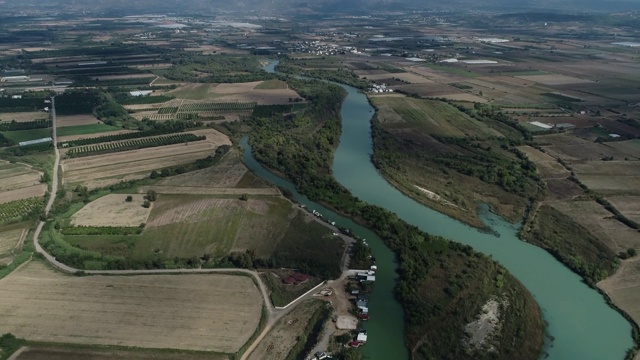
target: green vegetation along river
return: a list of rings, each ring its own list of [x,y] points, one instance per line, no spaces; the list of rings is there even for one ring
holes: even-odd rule
[[[377,171],[371,162],[372,143],[370,126],[374,111],[365,95],[352,87],[341,85],[348,93],[342,107],[342,136],[334,157],[333,173],[336,179],[356,196],[369,203],[381,206],[395,213],[404,220],[433,235],[439,235],[471,246],[477,250],[491,256],[503,265],[527,287],[541,306],[545,319],[549,323],[547,332],[553,339],[545,350],[550,360],[581,359],[605,360],[610,359],[623,359],[627,350],[633,346],[630,324],[617,312],[608,305],[602,295],[582,282],[579,276],[560,263],[544,250],[517,239],[518,227],[484,209],[480,217],[500,236],[486,234],[411,200],[389,184]],[[299,202],[319,211],[342,226],[353,228],[356,234],[367,239],[376,256],[379,269],[375,289],[370,299],[371,320],[366,324],[370,341],[361,349],[367,359],[397,359],[408,358],[403,337],[403,313],[392,292],[395,274],[394,256],[381,240],[365,229],[334,214],[292,191]],[[246,164],[263,177],[279,186],[293,190],[293,185],[269,173],[254,160],[244,140]]]

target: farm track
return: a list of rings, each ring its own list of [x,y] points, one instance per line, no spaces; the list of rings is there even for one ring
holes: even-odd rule
[[[313,296],[313,292],[295,300],[282,309],[276,309],[270,301],[268,291],[258,272],[250,270],[233,268],[224,269],[168,269],[146,270],[104,270],[100,271],[92,270],[83,271],[69,266],[58,261],[50,254],[43,249],[39,242],[39,236],[45,224],[44,220],[40,221],[33,235],[33,240],[36,252],[42,254],[47,262],[56,268],[66,273],[75,274],[81,272],[88,275],[145,275],[174,274],[233,273],[242,273],[251,276],[255,281],[262,295],[267,314],[265,325],[259,334],[241,356],[240,360],[246,360],[266,335],[281,318],[290,312],[298,305]],[[52,135],[55,155],[55,159],[52,179],[58,179],[58,170],[60,162],[60,155],[57,144],[55,98],[52,98],[52,107],[51,114],[53,122],[53,131]],[[313,216],[313,219],[336,232],[348,244],[354,240],[340,233],[336,228]],[[344,279],[350,272],[346,270],[348,262],[348,256],[344,256],[343,273],[337,281]],[[44,212],[48,215],[55,199],[55,195],[49,197]],[[51,194],[57,194],[58,182],[53,180]]]

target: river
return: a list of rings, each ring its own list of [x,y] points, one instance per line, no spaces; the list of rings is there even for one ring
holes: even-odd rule
[[[333,172],[336,179],[363,201],[383,207],[397,214],[400,218],[430,234],[437,235],[468,245],[498,261],[523,283],[535,297],[548,324],[547,333],[554,338],[544,349],[550,360],[594,360],[623,359],[627,350],[632,347],[631,326],[622,316],[608,305],[602,295],[582,282],[581,278],[542,249],[522,241],[517,238],[518,226],[508,222],[484,208],[480,216],[499,236],[487,234],[416,202],[392,187],[377,171],[370,160],[373,151],[370,126],[374,111],[366,96],[353,87],[340,84],[348,93],[341,110],[342,130],[340,142],[334,157]],[[297,201],[319,211],[342,226],[353,228],[356,234],[367,239],[376,256],[378,268],[375,287],[369,302],[371,320],[365,323],[370,340],[361,350],[366,359],[407,359],[408,352],[404,345],[402,309],[393,296],[396,263],[392,252],[370,231],[330,212],[295,191],[293,185],[271,174],[253,159],[244,139],[245,161],[250,168],[267,180],[292,191]],[[272,61],[265,69],[272,72],[277,63]]]

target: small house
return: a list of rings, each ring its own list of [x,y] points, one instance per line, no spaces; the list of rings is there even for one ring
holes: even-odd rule
[[[366,332],[362,332],[358,333],[358,334],[356,338],[356,342],[357,341],[361,343],[366,343],[367,339],[367,335]]]
[[[359,300],[356,302],[356,306],[359,308],[363,307],[367,307],[368,303],[366,300]]]

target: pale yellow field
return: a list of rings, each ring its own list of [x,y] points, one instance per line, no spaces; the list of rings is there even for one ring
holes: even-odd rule
[[[26,122],[41,119],[49,119],[49,114],[43,111],[39,111],[37,112],[30,112],[8,113],[0,113],[0,121],[10,121],[14,120],[17,122]],[[44,109],[44,103],[43,106]]]
[[[640,223],[640,196],[611,196],[606,199],[617,208],[623,215],[632,220],[636,222]]]
[[[208,92],[214,94],[231,94],[244,93],[252,91],[256,86],[262,83],[262,81],[255,81],[257,82],[239,83],[226,83],[220,84],[214,87],[209,88]]]
[[[532,81],[546,85],[563,85],[576,84],[591,83],[591,80],[581,79],[579,78],[556,74],[551,74],[547,75],[533,75],[517,76],[515,77],[524,80]]]
[[[0,255],[6,254],[12,251],[18,245],[22,238],[25,234],[27,230],[26,228],[16,228],[18,229],[13,229],[5,231],[0,232]]]
[[[88,134],[90,135],[84,134],[79,135],[59,136],[57,139],[59,143],[63,143],[67,141],[89,138],[100,136],[116,135],[121,134],[135,132],[134,130],[115,130],[117,131],[104,132],[97,134]]]
[[[138,226],[142,223],[146,223],[149,215],[151,211],[151,207],[145,209],[142,205],[144,201],[144,195],[138,194],[132,194],[133,201],[129,202],[125,201],[128,194],[109,194],[89,203],[71,217],[71,224],[75,226],[91,226],[132,227]]]
[[[207,274],[72,277],[58,273],[40,263],[32,261],[0,281],[0,319],[0,333],[12,333],[18,337],[36,341],[84,344],[115,345],[148,348],[167,348],[235,353],[250,337],[258,325],[261,316],[262,298],[250,277]]]
[[[200,130],[190,132],[197,135],[205,135],[208,139],[186,144],[180,144],[93,156],[69,159],[64,159],[62,163],[64,174],[65,184],[76,184],[81,183],[90,188],[101,187],[117,183],[123,180],[141,179],[148,176],[151,171],[170,166],[188,163],[213,154],[214,150],[221,145],[231,145],[230,139],[226,135],[214,130]]]
[[[614,275],[598,283],[598,286],[610,296],[615,304],[626,311],[637,324],[640,324],[640,257],[636,257],[631,259],[622,261],[620,266]]]
[[[87,114],[85,115],[79,115],[57,116],[56,121],[57,127],[62,127],[83,125],[87,125],[100,123],[100,121],[92,115]]]
[[[562,166],[556,159],[541,151],[529,146],[520,146],[518,149],[524,152],[531,161],[535,163],[538,172],[544,179],[555,178],[567,178],[572,174]]]
[[[640,232],[630,228],[613,218],[613,214],[606,210],[604,207],[592,200],[582,201],[575,201],[558,201],[548,203],[553,207],[568,216],[573,220],[587,229],[616,254],[621,251],[625,251],[630,248],[640,248]]]
[[[47,189],[47,185],[40,182],[42,173],[37,171],[26,165],[18,164],[12,164],[2,161],[0,163],[0,204],[31,197],[44,196]]]

